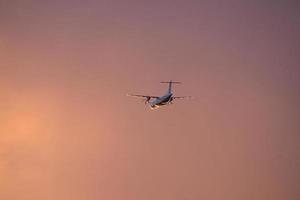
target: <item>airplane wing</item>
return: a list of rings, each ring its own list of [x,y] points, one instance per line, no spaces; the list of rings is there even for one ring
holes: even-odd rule
[[[171,98],[176,99],[182,99],[191,98],[191,96],[178,96],[176,97],[176,96]]]
[[[148,99],[153,98],[160,98],[157,96],[153,96],[143,95],[131,94],[127,94],[127,96],[135,97],[146,98]]]

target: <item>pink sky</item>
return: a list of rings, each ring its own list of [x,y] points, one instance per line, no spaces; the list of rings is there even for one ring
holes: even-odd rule
[[[200,200],[294,200],[300,198],[300,143],[299,103],[300,43],[300,4],[295,1],[179,1],[175,0],[133,1],[42,1],[0,0],[0,200],[99,200]],[[137,99],[126,97],[125,93],[137,93],[149,95],[161,95],[167,87],[158,83],[171,79],[185,83],[174,88],[175,95],[192,95],[194,100],[178,100],[173,105],[152,111]]]

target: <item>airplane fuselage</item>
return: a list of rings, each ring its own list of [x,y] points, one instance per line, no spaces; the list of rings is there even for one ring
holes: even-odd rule
[[[163,96],[157,98],[150,102],[149,103],[149,104],[151,108],[152,109],[156,109],[160,107],[161,106],[166,105],[170,103],[171,103],[172,99],[172,95],[174,94],[167,92],[169,93],[167,93]]]

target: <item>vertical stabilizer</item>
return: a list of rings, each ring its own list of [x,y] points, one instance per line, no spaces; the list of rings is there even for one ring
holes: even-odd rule
[[[164,81],[159,83],[165,83],[169,84],[167,92],[170,93],[172,93],[172,84],[179,84],[182,82],[175,82],[171,80],[166,82]]]

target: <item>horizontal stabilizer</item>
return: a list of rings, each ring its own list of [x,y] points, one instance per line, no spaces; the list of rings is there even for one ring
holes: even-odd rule
[[[171,84],[169,83],[174,84],[181,84],[181,82],[167,81],[163,81],[159,83],[164,83]]]

